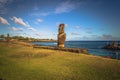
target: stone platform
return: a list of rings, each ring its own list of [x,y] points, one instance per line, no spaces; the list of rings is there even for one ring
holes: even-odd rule
[[[61,48],[57,47],[45,46],[35,45],[34,48],[46,49],[57,50],[69,52],[79,53],[88,54],[88,49],[76,48]]]

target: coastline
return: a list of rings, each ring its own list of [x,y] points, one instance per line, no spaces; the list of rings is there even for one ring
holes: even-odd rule
[[[78,48],[87,49],[90,55],[91,54],[92,55],[106,57],[107,58],[120,59],[120,51],[118,50],[111,50],[103,49],[104,46],[108,44],[112,43],[112,41],[107,42],[109,41],[66,41],[66,48]],[[44,46],[51,46],[49,47],[53,46],[56,47],[57,45],[57,43],[51,42],[33,42],[33,44]]]
[[[23,41],[10,41],[10,43],[14,44],[18,45],[16,44],[26,46],[34,48],[43,49],[44,49],[48,50],[46,49],[51,50],[55,50],[69,52],[78,53],[87,54],[95,56],[99,56],[104,58],[108,58],[120,60],[120,58],[119,54],[120,56],[119,52],[115,52],[114,55],[114,57],[113,57],[109,55],[107,55],[107,52],[106,55],[108,56],[103,56],[98,54],[96,54],[92,52],[89,52],[91,51],[87,48],[76,48],[72,47],[74,48],[67,47],[63,48],[59,48],[55,46],[48,46],[40,44],[38,45],[39,44],[34,44],[30,42],[26,41],[22,42]],[[5,42],[7,41],[3,41],[1,42]],[[46,41],[45,43],[47,43]],[[102,54],[104,54],[103,52]],[[49,43],[49,42],[48,41],[48,43]],[[98,50],[98,52],[99,52],[99,51]],[[112,54],[113,56],[113,53]]]
[[[34,48],[47,49],[56,50],[70,52],[81,53],[85,54],[89,54],[88,51],[88,49],[80,48],[70,48],[64,47],[66,48],[61,48],[49,46],[40,45],[29,43],[31,42],[23,42],[15,41],[17,42],[12,42],[10,43],[23,45],[25,46],[29,46]]]

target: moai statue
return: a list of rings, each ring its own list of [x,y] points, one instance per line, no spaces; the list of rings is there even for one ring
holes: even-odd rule
[[[7,34],[7,41],[9,44],[10,40],[10,36],[11,35]]]
[[[59,27],[58,33],[59,31],[58,36],[58,46],[59,48],[63,48],[64,46],[64,45],[66,38],[66,33],[64,33],[64,30],[65,24],[60,24]]]

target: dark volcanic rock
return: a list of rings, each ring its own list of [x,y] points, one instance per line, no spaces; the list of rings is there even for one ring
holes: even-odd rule
[[[116,44],[118,43],[115,41],[113,41],[112,44],[109,44],[103,47],[103,49],[107,49],[114,50],[120,50],[120,44]]]

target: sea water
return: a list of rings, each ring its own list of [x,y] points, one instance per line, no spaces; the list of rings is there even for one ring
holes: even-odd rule
[[[113,42],[111,41],[66,41],[65,46],[65,47],[72,48],[87,48],[90,55],[91,54],[99,56],[108,57],[109,58],[120,59],[120,50],[111,50],[103,49],[101,48],[108,44],[111,44]],[[57,43],[55,42],[31,42],[34,44],[48,46],[57,46]],[[117,42],[120,43],[120,41]]]

